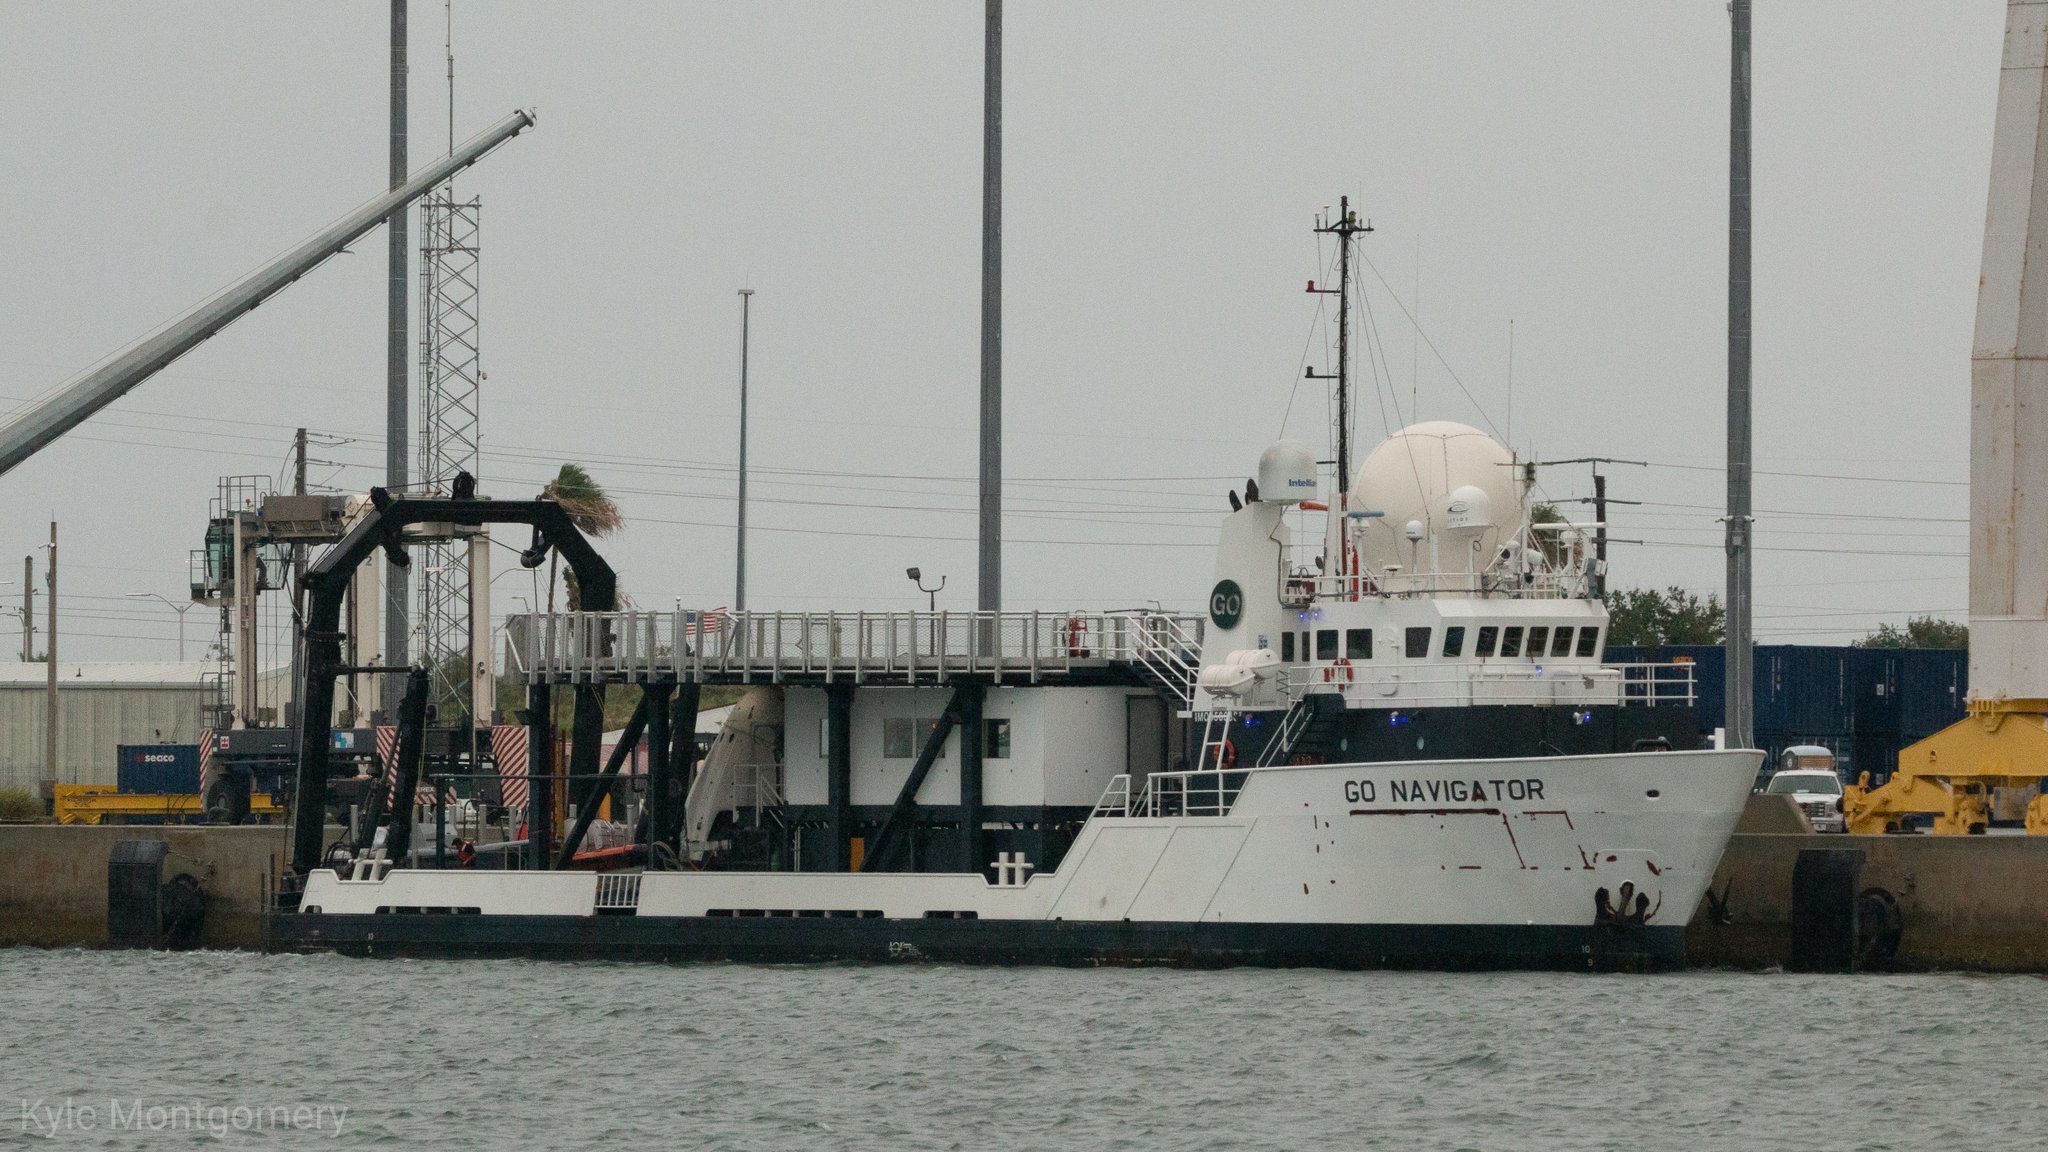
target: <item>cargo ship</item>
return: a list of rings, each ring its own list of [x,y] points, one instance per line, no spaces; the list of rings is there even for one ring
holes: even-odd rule
[[[339,664],[333,624],[349,573],[414,523],[532,523],[531,563],[556,548],[581,580],[585,606],[612,604],[612,573],[549,502],[385,497],[312,568],[293,867],[268,929],[273,947],[369,955],[793,961],[922,959],[987,963],[1654,969],[1683,963],[1683,936],[1757,775],[1762,752],[1705,746],[1688,665],[1603,664],[1608,619],[1585,526],[1532,515],[1532,472],[1492,435],[1462,424],[1430,421],[1395,430],[1353,470],[1349,448],[1349,249],[1362,226],[1346,204],[1317,228],[1340,239],[1339,343],[1331,462],[1296,441],[1272,444],[1222,517],[1204,612],[576,612],[518,616],[508,625],[509,673],[527,684],[527,754],[499,758],[498,771],[519,786],[521,836],[491,854],[413,847],[413,812],[369,813],[387,834],[322,844],[331,795],[325,718]],[[633,844],[593,851],[583,842],[601,796],[639,809]],[[600,765],[601,692],[625,684],[641,698],[621,747]],[[708,752],[689,739],[705,685],[746,686]],[[400,739],[388,792],[418,796],[417,752]],[[575,698],[565,771],[556,772],[555,693]]]

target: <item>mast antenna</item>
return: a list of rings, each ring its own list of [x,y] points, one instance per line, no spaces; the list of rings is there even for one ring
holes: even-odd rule
[[[1306,290],[1313,294],[1337,295],[1339,299],[1339,330],[1337,371],[1333,374],[1306,370],[1306,379],[1335,380],[1337,405],[1335,437],[1338,497],[1340,501],[1349,490],[1350,470],[1349,298],[1351,242],[1353,236],[1374,231],[1369,220],[1361,224],[1356,214],[1350,210],[1347,196],[1340,198],[1339,215],[1334,223],[1327,216],[1319,217],[1314,232],[1338,236],[1339,245],[1339,287],[1333,290],[1317,288],[1312,280]]]

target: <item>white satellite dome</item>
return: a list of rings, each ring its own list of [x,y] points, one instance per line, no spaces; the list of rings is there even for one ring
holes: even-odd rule
[[[1317,494],[1318,478],[1316,455],[1305,444],[1291,440],[1281,440],[1268,447],[1259,459],[1257,479],[1260,499],[1267,502],[1291,504],[1314,498]]]
[[[1518,485],[1511,453],[1487,433],[1459,422],[1428,421],[1400,429],[1376,447],[1357,468],[1350,494],[1349,509],[1380,514],[1360,521],[1357,538],[1362,569],[1369,574],[1395,564],[1408,571],[1465,571],[1469,562],[1483,570],[1503,542],[1514,538],[1523,525]],[[1413,544],[1407,528],[1417,522],[1423,527],[1422,540]]]

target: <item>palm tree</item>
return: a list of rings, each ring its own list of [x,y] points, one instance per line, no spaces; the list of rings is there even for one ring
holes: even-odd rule
[[[604,538],[623,527],[624,517],[619,505],[585,469],[575,463],[564,463],[554,478],[544,486],[540,497],[559,503],[580,531],[589,536]],[[568,610],[581,610],[580,590],[572,571],[566,579]],[[548,612],[554,612],[558,552],[551,550]]]

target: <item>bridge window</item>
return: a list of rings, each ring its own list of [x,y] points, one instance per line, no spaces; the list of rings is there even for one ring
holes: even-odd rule
[[[1594,657],[1598,655],[1598,647],[1599,629],[1595,627],[1588,627],[1580,630],[1576,651],[1576,655],[1580,657]]]
[[[1372,655],[1372,629],[1354,628],[1346,630],[1346,658],[1355,660],[1362,659],[1370,659]]]
[[[983,723],[983,735],[982,746],[984,759],[1009,759],[1011,754],[1011,721],[1006,718],[984,718]]]
[[[1424,658],[1428,656],[1432,638],[1433,629],[1429,627],[1410,627],[1405,630],[1405,653],[1408,658]]]
[[[1520,655],[1523,636],[1523,628],[1519,626],[1512,626],[1504,629],[1499,653],[1503,657],[1514,657]]]
[[[1483,626],[1478,629],[1474,653],[1476,657],[1485,658],[1493,656],[1499,631],[1498,626]]]
[[[1466,630],[1464,626],[1448,626],[1445,631],[1442,654],[1445,658],[1456,658],[1461,656],[1463,648]]]
[[[1549,628],[1539,626],[1529,628],[1527,651],[1530,657],[1539,659],[1543,657],[1549,637]]]
[[[1573,629],[1568,627],[1561,627],[1556,629],[1550,651],[1551,657],[1563,657],[1571,655]]]
[[[1316,659],[1321,660],[1335,660],[1338,656],[1338,629],[1322,629],[1316,631]]]
[[[1283,662],[1294,662],[1296,648],[1294,632],[1286,632],[1281,635],[1281,650],[1280,655]]]

